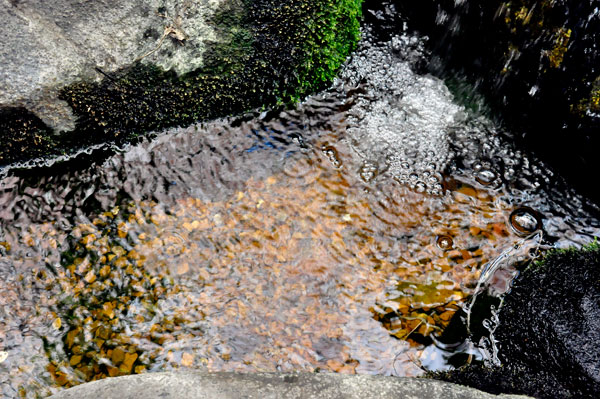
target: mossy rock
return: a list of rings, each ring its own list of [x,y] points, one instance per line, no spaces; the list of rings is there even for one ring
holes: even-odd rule
[[[501,367],[487,367],[480,365],[468,366],[445,373],[434,374],[433,377],[472,386],[493,393],[519,393],[541,398],[571,397],[576,398],[600,397],[600,285],[600,248],[596,243],[582,249],[556,250],[549,253],[540,261],[527,268],[515,283],[500,312],[500,325],[493,335],[497,341]]]
[[[156,13],[160,24],[144,30],[141,41],[146,44],[137,49],[139,56],[132,60],[131,55],[111,70],[83,63],[84,72],[71,74],[63,79],[65,85],[43,86],[40,90],[48,93],[43,98],[21,99],[0,106],[2,117],[0,137],[6,144],[0,152],[0,165],[37,157],[70,152],[74,149],[105,142],[124,142],[149,132],[176,126],[184,126],[202,120],[239,113],[255,108],[276,106],[296,101],[328,85],[359,39],[362,0],[221,0],[217,8],[204,5],[186,7],[172,1],[146,0],[146,14]],[[33,13],[26,6],[15,5],[15,13]],[[55,114],[65,118],[51,126],[47,123]],[[11,77],[7,71],[1,78],[7,80]],[[204,28],[195,27],[194,20]],[[199,16],[205,10],[208,17]],[[71,0],[62,0],[71,6]]]

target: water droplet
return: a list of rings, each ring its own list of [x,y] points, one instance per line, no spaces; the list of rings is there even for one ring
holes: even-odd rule
[[[453,246],[453,241],[451,237],[447,235],[441,235],[437,237],[437,239],[436,243],[439,248],[443,250],[448,250],[452,248]]]
[[[539,214],[534,210],[530,208],[526,207],[520,207],[515,210],[511,213],[509,218],[510,224],[513,230],[519,235],[523,236],[528,235],[538,230],[542,227],[541,220]]]

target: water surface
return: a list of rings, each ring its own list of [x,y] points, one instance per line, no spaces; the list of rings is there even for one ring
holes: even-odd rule
[[[436,341],[457,310],[465,306],[485,270],[484,286],[499,295],[505,292],[516,272],[514,265],[535,254],[539,247],[582,245],[598,234],[598,209],[586,203],[544,165],[508,143],[507,133],[484,117],[467,110],[440,79],[415,73],[417,63],[425,57],[421,38],[400,34],[380,43],[366,29],[364,41],[331,89],[310,98],[293,109],[258,112],[162,133],[120,149],[103,150],[49,166],[5,170],[0,185],[0,380],[4,397],[42,395],[89,380],[132,373],[199,368],[215,371],[316,371],[411,376],[422,374],[424,368],[446,368],[449,349]],[[489,274],[489,264],[501,265]]]

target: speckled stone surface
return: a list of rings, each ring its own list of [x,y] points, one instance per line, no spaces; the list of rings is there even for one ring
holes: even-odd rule
[[[52,396],[55,399],[118,398],[123,399],[146,398],[190,398],[205,399],[212,398],[229,399],[252,398],[268,399],[281,398],[305,398],[324,399],[343,398],[347,399],[380,398],[430,399],[437,398],[453,399],[524,398],[528,397],[513,395],[493,395],[463,386],[427,379],[356,375],[326,374],[291,374],[259,373],[251,374],[229,373],[184,372],[180,373],[152,373],[106,379],[77,386]]]
[[[115,0],[93,1],[55,0],[51,1],[31,0],[0,0],[0,34],[2,38],[0,42],[0,106],[23,106],[38,116],[48,125],[58,130],[71,130],[74,126],[73,116],[66,102],[57,99],[57,90],[78,80],[93,81],[104,77],[96,69],[109,73],[129,65],[138,60],[160,66],[163,70],[172,70],[180,75],[202,66],[204,50],[208,41],[213,42],[220,40],[207,21],[226,0],[205,0],[190,2],[147,0],[124,2]]]

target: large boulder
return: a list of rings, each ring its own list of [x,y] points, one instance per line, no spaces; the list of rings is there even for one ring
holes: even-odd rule
[[[493,335],[498,345],[498,356],[502,366],[496,367],[472,366],[437,375],[443,379],[468,385],[490,392],[522,393],[541,398],[571,397],[576,398],[600,398],[600,250],[596,244],[582,250],[569,249],[552,252],[541,261],[529,267],[518,279],[500,311],[500,323]]]
[[[49,2],[40,0],[3,0],[0,51],[0,138],[4,144],[0,150],[0,165],[106,141],[127,139],[150,131],[244,111],[257,107],[294,101],[328,83],[358,40],[362,0],[199,0],[139,0],[135,2],[62,0]]]
[[[51,397],[55,399],[114,397],[125,399],[144,398],[185,399],[189,398],[200,399],[220,398],[225,399],[250,398],[274,399],[279,398],[300,399],[304,398],[323,399],[345,398],[350,399],[375,398],[411,398],[430,399],[437,398],[460,399],[528,399],[523,396],[503,395],[495,396],[466,387],[442,382],[423,379],[357,375],[347,375],[328,373],[313,374],[303,373],[257,373],[249,374],[233,373],[183,372],[181,373],[154,373],[106,379],[85,384],[61,392]]]

